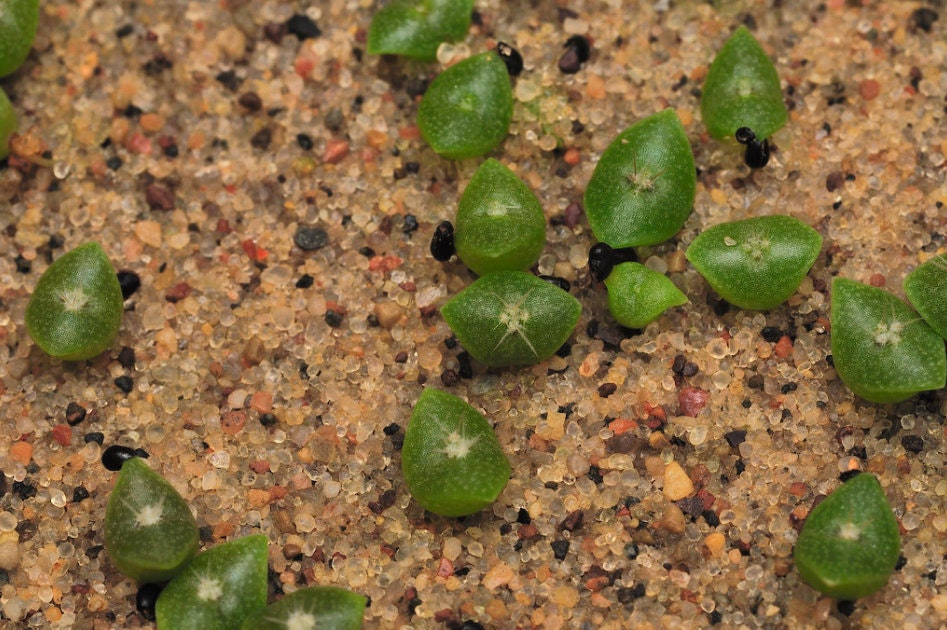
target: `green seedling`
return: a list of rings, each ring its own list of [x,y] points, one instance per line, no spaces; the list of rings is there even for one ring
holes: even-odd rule
[[[444,516],[457,517],[475,513],[491,505],[506,485],[511,472],[511,466],[503,453],[493,429],[482,415],[461,399],[445,392],[429,388],[423,391],[415,407],[405,434],[402,452],[402,469],[407,486],[413,498],[428,511]]]
[[[313,586],[296,591],[248,617],[239,628],[246,630],[359,630],[362,626],[362,620],[367,601],[365,597],[342,588],[325,586]]]
[[[565,343],[578,321],[581,309],[579,302],[564,290],[526,272],[512,271],[498,271],[481,277],[446,303],[440,311],[458,339],[472,356],[485,365],[495,367],[538,363],[550,357]]]
[[[14,109],[5,92],[0,87],[0,161],[9,155],[9,143],[11,135],[17,130],[17,117]]]
[[[902,401],[921,391],[943,388],[947,379],[947,362],[944,341],[921,317],[895,296],[886,291],[837,276],[832,282],[831,313],[831,345],[835,369],[848,387],[857,395],[871,402],[886,403]]]
[[[474,0],[395,0],[380,9],[374,14],[368,32],[367,53],[377,55],[387,54],[401,56],[421,61],[432,61],[436,59],[438,47],[441,43],[462,40],[465,36],[470,26]]]
[[[852,600],[869,595],[886,584],[898,561],[900,546],[899,525],[878,481],[872,474],[862,473],[844,483],[814,508],[805,521],[794,550],[794,557],[797,569],[804,580],[821,593],[837,599]]]
[[[903,288],[910,302],[928,324],[943,338],[947,339],[947,256],[941,255],[921,264],[904,279]]]
[[[477,170],[461,196],[456,217],[454,238],[457,256],[474,272],[481,275],[494,271],[507,270],[526,270],[537,262],[545,243],[545,217],[539,201],[527,185],[502,163],[489,157]]]
[[[585,211],[591,227],[597,239],[615,248],[656,244],[669,239],[681,229],[692,210],[696,188],[696,170],[692,151],[681,122],[673,110],[666,109],[634,124],[618,135],[603,153],[589,181],[584,196]]]
[[[149,468],[143,460],[133,456],[123,463],[107,504],[104,523],[105,547],[113,563],[124,574],[142,583],[166,581],[180,572],[197,551],[199,542],[198,526],[187,504],[170,483]]]
[[[513,93],[506,64],[494,50],[470,57],[452,66],[437,76],[427,89],[418,109],[417,122],[423,138],[438,154],[453,159],[476,157],[492,151],[507,135],[513,112]]]
[[[610,274],[604,281],[608,291],[608,303],[610,312],[618,323],[630,328],[643,328],[656,319],[668,308],[687,304],[687,298],[665,275],[652,270],[638,262],[625,262],[615,266]]]
[[[9,75],[21,66],[29,53],[37,31],[39,15],[39,0],[0,0],[0,77]]]
[[[773,215],[715,225],[699,235],[687,249],[686,256],[691,263],[721,297],[740,308],[755,310],[771,309],[781,304],[797,290],[817,257],[821,248],[822,238],[814,229],[789,216]]]

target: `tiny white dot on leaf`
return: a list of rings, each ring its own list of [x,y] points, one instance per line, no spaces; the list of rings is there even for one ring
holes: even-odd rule
[[[197,587],[197,595],[199,599],[206,601],[217,601],[222,595],[222,586],[220,580],[215,578],[204,576],[200,576]]]

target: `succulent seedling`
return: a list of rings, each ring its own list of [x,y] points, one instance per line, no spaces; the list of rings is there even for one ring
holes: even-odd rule
[[[367,50],[369,54],[381,54],[398,55],[421,61],[435,61],[440,44],[447,41],[457,41],[463,39],[469,29],[474,0],[393,0],[375,13],[368,31]]]

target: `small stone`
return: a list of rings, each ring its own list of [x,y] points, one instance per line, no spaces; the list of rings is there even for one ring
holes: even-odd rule
[[[391,329],[402,320],[404,313],[401,307],[393,301],[385,299],[375,303],[373,311],[379,325],[387,330]]]
[[[291,34],[295,35],[300,41],[318,37],[322,34],[321,30],[313,20],[304,14],[294,14],[286,23],[286,30]]]
[[[322,157],[323,162],[330,164],[337,164],[343,160],[348,154],[350,149],[348,141],[340,139],[331,139],[326,143],[326,147]]]
[[[326,231],[320,228],[312,226],[300,226],[294,235],[293,240],[297,247],[305,251],[314,251],[325,247],[329,241],[329,237]]]
[[[571,532],[581,528],[584,520],[584,512],[581,510],[576,510],[567,515],[567,517],[556,527],[560,531],[567,531]]]
[[[568,553],[570,546],[569,540],[559,539],[550,543],[554,556],[558,560],[564,560]]]
[[[481,581],[482,586],[489,590],[493,590],[508,583],[514,578],[516,574],[512,568],[505,563],[500,562],[489,570],[484,576]]]
[[[901,443],[906,451],[916,454],[920,453],[924,447],[924,441],[920,436],[914,435],[906,435],[901,438]]]
[[[82,422],[86,418],[87,410],[81,405],[75,402],[70,402],[67,406],[65,413],[65,419],[70,426],[74,426]]]
[[[694,486],[686,472],[676,461],[672,461],[664,470],[664,476],[663,493],[666,498],[671,501],[678,501],[688,496],[694,492]]]
[[[168,188],[155,184],[150,184],[145,191],[145,199],[148,206],[154,210],[172,210],[175,206],[175,200],[174,193]]]
[[[935,10],[925,7],[914,10],[909,18],[909,22],[912,27],[923,30],[925,32],[930,32],[934,23],[938,20],[939,16]]]
[[[118,376],[114,381],[115,385],[123,392],[127,394],[131,392],[134,386],[134,382],[132,378],[126,375]]]
[[[0,569],[7,571],[12,571],[19,565],[20,557],[19,534],[15,531],[0,532]]]
[[[238,103],[249,111],[254,112],[259,111],[264,106],[261,97],[255,92],[249,91],[240,95],[238,99]]]
[[[704,539],[704,544],[711,556],[716,557],[720,556],[724,549],[726,540],[724,534],[720,532],[713,532]]]
[[[140,278],[136,272],[128,270],[121,270],[117,272],[117,276],[122,293],[123,299],[126,300],[140,288],[141,284]]]

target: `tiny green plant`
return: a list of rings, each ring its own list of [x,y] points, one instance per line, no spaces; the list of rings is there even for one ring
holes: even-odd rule
[[[545,243],[545,218],[539,201],[529,187],[507,167],[493,158],[489,158],[478,168],[461,196],[454,227],[454,239],[457,256],[472,270],[480,275],[499,270],[526,270],[537,262]]]
[[[736,136],[738,129],[743,128],[752,131],[756,140],[762,142],[783,126],[788,118],[788,112],[782,97],[779,77],[775,67],[758,42],[745,26],[739,26],[717,53],[708,71],[701,95],[701,110],[703,121],[711,136],[718,139]]]
[[[715,225],[701,233],[686,250],[686,257],[721,297],[738,307],[753,310],[771,309],[782,303],[796,291],[819,254],[823,240],[818,232],[793,217],[772,215]]]
[[[481,277],[450,300],[441,309],[441,313],[456,336],[470,355],[485,365],[495,367],[538,363],[550,357],[565,343],[578,321],[581,311],[580,303],[564,290],[529,273],[517,271],[497,271]]]
[[[313,586],[296,591],[258,611],[246,619],[241,626],[241,630],[359,630],[362,626],[362,621],[367,599],[363,596],[342,588],[327,586]]]
[[[265,608],[267,596],[267,536],[255,534],[214,546],[195,557],[184,570],[171,580],[158,597],[156,608],[157,627],[172,630],[228,630],[239,627],[243,620]]]
[[[436,59],[438,47],[442,42],[462,40],[469,29],[474,0],[395,0],[377,11],[373,16],[367,39],[367,53],[377,55],[384,54],[397,55],[421,61],[432,61]]]
[[[812,510],[805,522],[794,549],[794,558],[798,571],[805,581],[818,591],[837,599],[852,600],[869,595],[885,585],[897,563],[900,549],[900,533],[897,521],[877,479],[871,474],[861,473],[842,484]]]
[[[122,291],[115,271],[101,246],[95,242],[88,242],[63,255],[49,266],[38,281],[26,310],[25,321],[28,332],[35,342],[51,356],[69,360],[81,360],[96,356],[109,346],[119,331],[123,309]]]
[[[0,87],[0,159],[6,158],[9,154],[9,144],[10,138],[17,128],[17,117],[14,109],[5,92]]]
[[[947,339],[947,256],[940,255],[918,266],[904,279],[903,286],[906,295],[911,303],[929,325],[942,337]]]
[[[668,308],[688,303],[687,297],[664,275],[636,262],[625,262],[615,266],[610,274],[604,281],[608,291],[608,303],[610,312],[618,323],[630,328],[643,328],[656,319]]]
[[[199,542],[198,526],[187,504],[170,483],[154,471],[140,458],[133,457],[123,462],[115,485],[110,494],[106,509],[104,529],[106,549],[112,561],[122,573],[140,582],[159,582],[167,580],[180,572],[197,551]]]
[[[831,289],[831,345],[835,369],[846,385],[857,395],[870,402],[885,403],[902,401],[921,391],[943,388],[947,379],[947,362],[944,341],[922,318],[899,299],[887,291],[847,279],[835,277]]]
[[[432,81],[420,103],[417,116],[417,123],[423,138],[439,154],[452,160],[481,156],[493,150],[507,135],[513,112],[513,93],[507,66],[496,51],[487,51],[464,60],[446,69]]]
[[[456,517],[472,514],[492,504],[506,485],[511,471],[511,467],[492,428],[483,415],[460,398],[439,390],[426,388],[418,399],[405,434],[402,452],[402,469],[407,487],[416,501],[429,511],[443,516]]]
[[[39,0],[0,0],[0,77],[7,76],[20,67],[28,55],[37,31],[39,15]]]
[[[594,170],[584,194],[584,201],[587,218],[596,237],[614,248],[657,244],[670,238],[680,230],[691,212],[696,190],[696,173],[693,154],[682,124],[673,109],[666,109],[637,122],[618,135],[605,150]]]

